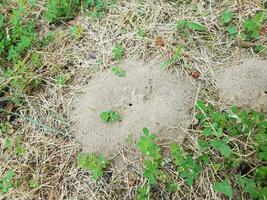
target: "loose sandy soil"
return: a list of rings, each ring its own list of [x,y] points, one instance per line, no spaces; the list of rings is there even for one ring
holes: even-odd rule
[[[260,111],[267,112],[267,60],[252,59],[248,59],[242,61],[240,65],[236,66],[226,67],[224,66],[222,71],[219,76],[217,82],[220,93],[220,97],[224,105],[236,105],[243,108],[252,109]]]
[[[74,109],[71,114],[71,118],[75,123],[73,127],[73,132],[78,140],[87,152],[94,152],[103,153],[115,151],[124,143],[127,137],[131,137],[135,140],[140,136],[143,128],[148,127],[151,132],[158,133],[162,139],[168,139],[174,141],[182,141],[185,132],[183,131],[189,124],[192,120],[191,113],[194,107],[194,103],[196,96],[192,82],[181,73],[160,70],[159,63],[153,62],[146,64],[136,61],[128,61],[123,61],[122,67],[126,72],[126,77],[118,77],[110,71],[105,72],[94,78],[83,89],[84,94],[77,98],[73,105]],[[121,122],[104,123],[100,118],[100,113],[108,110],[113,110],[119,112],[122,117]]]

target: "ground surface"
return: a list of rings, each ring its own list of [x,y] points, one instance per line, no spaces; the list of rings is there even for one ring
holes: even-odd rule
[[[16,93],[17,86],[1,98],[0,161],[0,188],[3,188],[3,182],[6,172],[14,172],[10,186],[9,181],[4,186],[8,188],[7,192],[0,193],[0,199],[95,199],[137,199],[138,190],[148,183],[144,173],[143,157],[134,144],[129,145],[123,142],[121,146],[116,145],[128,135],[128,126],[134,134],[139,134],[138,129],[143,125],[156,131],[172,126],[182,128],[182,134],[187,136],[183,142],[184,148],[194,155],[200,155],[200,150],[196,146],[199,133],[196,120],[192,119],[192,126],[187,127],[182,125],[190,119],[190,115],[198,112],[192,106],[194,99],[201,99],[219,109],[227,107],[230,101],[239,105],[266,110],[266,52],[256,52],[255,47],[261,45],[266,48],[266,22],[262,25],[261,38],[244,43],[227,31],[228,26],[222,22],[221,15],[226,11],[232,11],[235,15],[233,23],[241,34],[243,21],[253,16],[259,11],[266,10],[265,2],[259,0],[247,1],[178,1],[150,0],[138,1],[133,0],[109,3],[100,17],[94,17],[91,12],[84,10],[77,12],[71,20],[63,20],[57,23],[49,23],[42,17],[48,1],[36,1],[36,8],[29,14],[39,19],[37,31],[40,39],[52,33],[53,38],[48,45],[42,48],[38,45],[29,50],[30,55],[34,52],[40,54],[42,62],[36,71],[31,68],[19,73],[16,67],[11,78],[0,77],[1,83],[1,90],[18,77],[26,77],[26,84],[35,78],[41,81],[41,87],[23,89],[24,93],[23,103],[18,106],[12,101],[6,102],[6,98]],[[150,189],[154,199],[226,199],[226,195],[215,191],[214,186],[216,180],[222,180],[225,176],[231,179],[234,190],[234,199],[252,199],[250,195],[237,185],[233,180],[236,168],[227,172],[219,173],[223,158],[212,149],[213,163],[202,170],[193,186],[189,186],[169,162],[169,158],[162,161],[166,166],[167,175],[160,173],[156,176],[162,179],[158,186]],[[99,151],[113,148],[117,149],[108,158],[110,163],[103,176],[97,181],[93,180],[90,171],[81,169],[77,164],[77,155],[85,149]],[[256,167],[267,163],[257,161],[253,142],[229,136],[230,146],[238,150],[235,156],[240,155],[245,164],[240,165],[242,169],[247,167],[246,162],[250,164],[247,171],[255,171]],[[122,132],[111,139],[115,142],[107,145],[102,141],[108,134],[107,125],[100,123],[99,113],[111,107],[119,109],[122,113],[122,126],[112,124],[112,130]],[[206,26],[206,31],[185,28],[177,29],[177,22],[183,19]],[[134,87],[142,97],[147,94],[146,84],[152,87],[152,98],[145,102],[139,100],[129,87]],[[111,68],[118,65],[126,70],[126,77],[120,79],[111,73]],[[122,45],[123,51],[120,59],[114,58],[113,48],[118,44]],[[11,0],[6,9],[0,7],[0,11],[10,17],[11,9],[17,4]],[[160,70],[160,65],[179,54],[165,70]],[[175,183],[178,188],[166,190],[169,179]],[[79,136],[83,132],[87,131],[87,125],[95,131],[83,137]],[[169,142],[159,142],[160,147],[168,152]],[[121,61],[134,59],[138,64],[126,64]],[[97,113],[87,109],[89,103],[97,108]],[[3,30],[9,37],[13,25]],[[254,58],[247,64],[238,64],[248,58]],[[21,63],[30,64],[26,57]],[[161,64],[148,64],[157,60]],[[157,125],[158,120],[163,123],[162,127]],[[77,94],[78,91],[85,91],[85,94]],[[88,140],[93,135],[97,140]],[[92,119],[88,119],[87,114],[92,115]],[[240,152],[239,146],[246,148]],[[137,111],[131,112],[135,105]],[[148,80],[152,76],[152,83]],[[72,111],[75,115],[69,116]]]
[[[237,105],[242,107],[266,112],[267,106],[267,82],[266,78],[267,74],[267,61],[256,59],[251,59],[249,60],[243,60],[239,66],[233,66],[229,68],[224,67],[224,72],[221,73],[218,78],[218,87],[220,91],[220,96],[224,104],[233,105]]]
[[[125,77],[119,77],[110,71],[103,73],[97,77],[93,77],[81,92],[85,93],[73,102],[74,111],[70,114],[74,124],[72,129],[75,136],[86,151],[96,153],[113,152],[119,149],[122,144],[125,144],[127,137],[131,137],[135,141],[140,137],[143,127],[149,127],[151,131],[166,139],[173,141],[182,141],[186,132],[182,130],[187,128],[192,120],[192,112],[197,94],[196,90],[189,78],[185,77],[184,74],[177,72],[173,73],[160,70],[160,63],[148,63],[144,64],[137,61],[124,61],[121,65],[126,74]],[[100,112],[110,110],[116,110],[121,116],[121,121],[110,123],[103,122],[100,118]]]

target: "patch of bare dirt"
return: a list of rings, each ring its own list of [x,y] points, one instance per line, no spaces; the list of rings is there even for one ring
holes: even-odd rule
[[[194,103],[196,94],[193,85],[190,80],[177,72],[173,73],[160,70],[159,64],[152,63],[144,65],[143,63],[132,61],[125,61],[121,66],[126,73],[126,77],[118,77],[110,71],[105,72],[96,77],[92,78],[88,85],[83,88],[83,94],[76,99],[73,104],[73,111],[69,114],[74,124],[73,131],[78,141],[82,144],[85,151],[90,152],[105,153],[114,151],[124,144],[126,139],[130,134],[134,141],[141,135],[143,127],[147,127],[152,132],[159,133],[160,138],[175,141],[182,140],[185,134],[182,129],[187,127],[192,119],[191,112],[194,107]],[[123,119],[119,122],[112,122],[106,123],[100,120],[100,113],[109,110],[113,110],[119,112]]]
[[[229,105],[236,105],[243,108],[254,109],[260,111],[267,112],[267,61],[265,60],[252,59],[248,59],[243,61],[240,65],[227,68],[224,69],[220,74],[217,81],[221,99],[224,104]]]

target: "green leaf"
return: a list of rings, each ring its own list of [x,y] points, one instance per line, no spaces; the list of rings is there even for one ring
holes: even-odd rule
[[[223,130],[222,128],[218,128],[217,130],[213,131],[213,134],[218,137],[222,137],[224,135]]]
[[[244,188],[244,191],[250,194],[252,198],[256,198],[260,195],[256,185],[254,181],[252,180],[254,179],[250,179],[246,177],[243,177],[239,175],[237,175],[237,182],[240,187]]]
[[[150,200],[150,185],[146,186],[147,185],[140,187],[139,187],[137,191],[137,195],[136,199],[139,200]]]
[[[144,177],[148,179],[149,180],[149,184],[151,185],[155,185],[156,183],[156,178],[158,175],[158,163],[156,161],[146,160],[148,159],[144,160],[145,168],[144,173]]]
[[[101,120],[105,122],[111,122],[120,121],[121,119],[121,117],[119,113],[114,111],[103,111],[105,112],[101,112],[100,115]]]
[[[6,149],[7,148],[11,148],[13,145],[13,141],[10,139],[8,138],[4,140],[4,148]]]
[[[201,171],[201,166],[197,163],[198,162],[191,157],[193,156],[187,156],[185,160],[180,165],[178,169],[178,171],[180,174],[180,176],[186,180],[186,184],[192,186],[194,181],[197,177],[200,171]]]
[[[261,53],[267,50],[267,48],[262,45],[258,45],[253,48],[254,52],[258,54],[259,53]]]
[[[0,14],[0,29],[4,24],[4,15]]]
[[[183,47],[183,45],[179,45],[178,49],[177,47],[176,50],[175,55],[172,57],[166,60],[162,63],[160,65],[160,69],[163,70],[170,66],[170,65],[174,64],[180,60],[181,55]]]
[[[113,56],[115,60],[120,60],[121,59],[123,55],[123,51],[124,51],[122,46],[120,44],[116,44],[112,50]]]
[[[236,27],[234,26],[228,26],[226,30],[227,30],[227,31],[230,35],[233,39],[234,38],[238,35],[238,31]]]
[[[31,189],[35,189],[40,186],[39,185],[39,184],[37,180],[33,180],[33,179],[29,181],[28,184]]]
[[[78,165],[83,169],[87,169],[91,171],[92,173],[92,178],[95,180],[104,175],[104,169],[108,166],[109,162],[110,161],[106,160],[104,156],[100,154],[100,155],[97,156],[93,154],[79,154],[77,158]]]
[[[214,139],[216,140],[212,140],[210,143],[212,147],[213,146],[216,149],[220,151],[221,154],[225,157],[229,157],[232,151],[229,145],[224,141],[219,139]]]
[[[36,5],[37,0],[28,0],[28,1],[32,8],[33,7]]]
[[[207,136],[211,136],[213,131],[214,130],[210,127],[207,127],[202,130],[203,136],[204,134],[207,138]]]
[[[206,107],[203,101],[198,99],[196,102],[196,108],[200,110],[205,111],[206,109]]]
[[[179,30],[183,31],[186,28],[190,29],[188,30],[201,31],[207,31],[207,28],[203,25],[199,23],[194,22],[183,19],[181,20],[176,24],[176,28]]]
[[[187,24],[188,29],[196,31],[207,31],[207,28],[203,25],[202,24],[188,21]]]
[[[222,23],[226,24],[232,21],[234,14],[232,11],[227,11],[223,13],[220,19],[221,19]]]
[[[118,76],[121,77],[125,77],[126,75],[125,71],[120,67],[119,66],[116,66],[112,67],[112,72]]]
[[[207,141],[202,140],[198,139],[198,145],[201,151],[204,151],[208,149],[209,147],[209,145]]]
[[[160,151],[160,147],[155,143],[156,135],[154,134],[150,134],[147,128],[144,128],[143,131],[143,136],[141,136],[137,144],[142,154],[150,156],[155,160],[159,160],[161,158]]]
[[[231,199],[232,197],[233,199],[233,192],[230,180],[228,179],[225,180],[221,182],[216,182],[214,186],[215,191],[218,192],[225,194],[225,195]]]
[[[264,180],[267,176],[267,166],[262,166],[258,168],[257,168],[256,172],[256,176],[258,180]]]
[[[116,121],[120,121],[121,119],[121,117],[119,113],[117,112],[111,111],[110,114],[110,121],[112,122]]]
[[[109,111],[105,111],[105,112],[100,113],[100,117],[102,121],[107,122],[108,122],[110,118]]]
[[[181,20],[176,24],[176,28],[179,30],[183,30],[186,26],[187,24],[187,20],[183,19]]]
[[[24,156],[26,153],[25,147],[24,149],[23,147],[19,145],[19,147],[18,145],[15,149],[15,153],[20,156]]]
[[[141,38],[145,37],[145,31],[142,27],[138,27],[137,33]]]
[[[184,162],[185,156],[185,152],[183,150],[181,145],[176,143],[175,144],[171,144],[170,148],[171,152],[171,154],[174,160],[176,165],[178,165],[182,164],[183,160]]]

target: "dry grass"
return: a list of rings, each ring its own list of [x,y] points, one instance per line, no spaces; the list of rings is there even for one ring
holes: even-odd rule
[[[76,164],[76,156],[80,150],[78,145],[68,132],[69,123],[68,118],[68,112],[71,108],[71,102],[77,90],[89,80],[92,75],[108,69],[116,63],[112,57],[112,49],[117,42],[125,49],[124,58],[136,58],[146,61],[157,59],[163,60],[172,55],[179,44],[184,43],[183,62],[171,67],[173,69],[183,69],[186,74],[198,70],[202,75],[195,82],[199,90],[199,96],[216,105],[218,101],[214,76],[214,66],[236,62],[245,57],[255,57],[250,49],[239,48],[232,39],[228,37],[224,27],[220,24],[218,17],[222,12],[231,9],[237,13],[241,22],[244,17],[259,9],[260,0],[248,1],[239,8],[236,2],[219,1],[221,3],[210,3],[206,1],[195,1],[190,4],[173,1],[143,0],[145,1],[121,1],[116,3],[106,14],[102,19],[92,20],[84,15],[78,16],[74,23],[81,26],[83,30],[81,40],[75,40],[69,35],[70,24],[64,24],[59,27],[52,27],[44,24],[42,28],[46,31],[52,28],[57,35],[56,40],[45,49],[39,51],[43,57],[45,73],[40,74],[46,83],[44,87],[26,98],[26,104],[17,111],[21,117],[15,117],[11,114],[12,130],[6,135],[17,140],[19,137],[27,153],[23,157],[15,156],[13,151],[1,148],[0,155],[0,178],[7,170],[16,170],[15,178],[20,184],[14,189],[4,195],[0,199],[79,199],[133,199],[139,186],[143,185],[145,181],[142,175],[142,166],[139,153],[128,147],[123,147],[113,159],[110,167],[103,178],[97,183],[91,180],[88,173],[79,169]],[[166,193],[161,185],[154,191],[155,199],[222,199],[213,190],[214,177],[212,168],[202,171],[197,182],[194,187],[188,187],[172,168],[166,168],[167,173],[178,183],[181,189],[172,194]],[[210,30],[210,34],[200,34],[192,32],[190,38],[186,39],[178,33],[175,27],[177,21],[184,18],[205,24]],[[51,70],[63,70],[71,75],[71,79],[67,85],[61,86],[57,85],[46,69],[47,67]],[[194,137],[190,133],[184,145],[193,151],[197,151]],[[30,189],[27,183],[31,178],[39,182],[38,187],[34,189]],[[165,42],[164,47],[156,47],[155,40],[160,35]],[[144,38],[138,35],[138,28],[144,29],[145,33]],[[0,135],[0,144],[3,144],[5,135]],[[239,197],[243,200],[248,197]],[[193,130],[185,130],[189,133]]]

